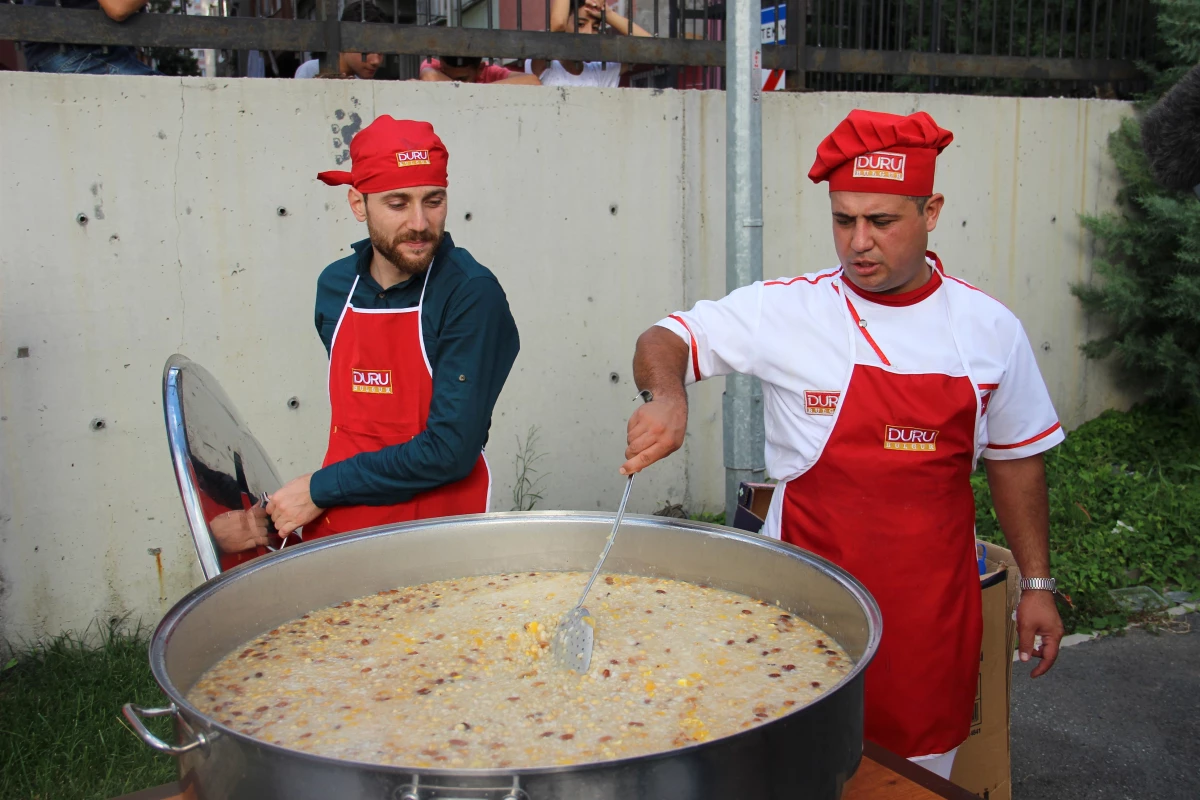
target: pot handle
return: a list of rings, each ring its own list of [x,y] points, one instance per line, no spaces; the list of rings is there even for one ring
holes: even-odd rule
[[[143,708],[128,702],[122,709],[123,715],[143,742],[156,751],[176,756],[207,745],[209,739],[202,733],[196,732],[179,713],[177,706],[173,703],[165,708]],[[148,729],[143,721],[142,717],[161,717],[170,716],[174,717],[188,735],[192,736],[192,741],[182,745],[171,745],[161,740]]]
[[[453,778],[450,785],[445,785],[434,778],[435,783],[422,783],[421,775],[413,775],[413,782],[399,787],[392,793],[392,800],[435,800],[440,797],[449,800],[530,800],[528,793],[520,788],[519,777],[514,776],[510,786],[475,787],[463,787],[453,786]]]

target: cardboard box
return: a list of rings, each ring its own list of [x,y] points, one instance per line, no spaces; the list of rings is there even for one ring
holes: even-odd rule
[[[1011,800],[1010,726],[1012,655],[1016,642],[1016,625],[1013,618],[1019,587],[1019,572],[1010,550],[986,543],[986,572],[981,576],[983,629],[979,680],[974,717],[969,737],[958,749],[951,776],[951,781],[986,800]]]
[[[952,782],[986,800],[1011,800],[1010,719],[1011,700],[1012,654],[1016,645],[1016,627],[1014,615],[1019,592],[1019,571],[1011,551],[996,545],[978,542],[986,547],[985,573],[981,575],[983,630],[977,697],[970,735],[957,752],[951,777]],[[757,532],[761,530],[774,486],[769,484],[742,483],[734,527]]]
[[[761,532],[770,504],[775,484],[742,482],[739,487],[738,504],[736,509],[732,527],[756,533]]]

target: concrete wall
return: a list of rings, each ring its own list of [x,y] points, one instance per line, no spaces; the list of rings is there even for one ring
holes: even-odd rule
[[[431,120],[451,150],[451,231],[505,286],[522,333],[523,350],[497,410],[489,456],[499,480],[495,508],[509,509],[517,441],[538,425],[545,508],[608,509],[619,499],[625,420],[634,407],[629,357],[637,334],[668,311],[724,293],[724,95],[717,93],[606,91],[343,81],[180,80],[0,74],[0,584],[0,635],[19,637],[85,625],[95,617],[130,612],[152,621],[200,580],[167,455],[159,384],[166,357],[181,351],[215,373],[287,478],[318,466],[326,434],[325,355],[311,324],[314,282],[320,269],[364,234],[345,208],[344,192],[315,182],[314,172],[340,163],[352,132],[381,112]],[[770,95],[764,99],[766,276],[790,275],[833,265],[826,197],[805,178],[818,139],[856,104],[897,112],[925,109],[958,136],[940,163],[939,187],[950,199],[934,243],[949,268],[1008,302],[1026,323],[1064,422],[1073,426],[1120,399],[1099,368],[1078,356],[1088,328],[1067,286],[1089,275],[1088,248],[1075,215],[1109,208],[1116,186],[1103,144],[1129,107],[1112,102],[834,94]],[[696,388],[687,451],[650,470],[636,488],[632,510],[647,513],[674,502],[695,510],[722,506],[720,381]]]

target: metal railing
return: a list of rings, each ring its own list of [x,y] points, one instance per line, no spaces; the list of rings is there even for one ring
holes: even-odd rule
[[[1148,0],[785,0],[764,5],[763,69],[786,72],[786,88],[935,91],[979,89],[1030,94],[1028,84],[1044,85],[1046,94],[1065,87],[1127,86],[1143,79],[1134,62],[1146,53],[1154,31]],[[549,0],[484,0],[485,12],[469,0],[392,0],[388,9],[395,25],[338,21],[338,0],[317,0],[295,14],[314,13],[315,19],[143,14],[117,24],[99,11],[0,3],[0,40],[84,44],[322,53],[335,64],[338,52],[369,52],[415,56],[445,54],[491,58],[504,61],[534,58],[579,61],[607,61],[638,65],[629,84],[721,89],[725,56],[724,34],[725,0],[624,0],[624,13],[654,35],[649,37],[549,32]],[[236,0],[222,0],[215,6],[229,15]],[[478,16],[476,28],[464,25],[464,16]]]
[[[966,80],[992,79],[995,89],[997,79],[1058,82],[1049,88],[1069,89],[1068,84],[1103,84],[1141,80],[1133,62],[1146,56],[1153,37],[1153,12],[1149,0],[811,0],[807,34],[809,49],[823,54],[809,61],[808,85],[813,88],[842,89],[846,88],[952,90]],[[958,80],[916,80],[921,74]],[[914,72],[912,65],[931,65],[929,69]]]

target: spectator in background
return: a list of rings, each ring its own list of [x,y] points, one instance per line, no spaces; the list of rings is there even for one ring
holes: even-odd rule
[[[155,70],[140,61],[133,47],[25,42],[23,48],[28,70],[33,72],[118,75],[160,75]],[[148,0],[24,0],[24,4],[75,9],[99,9],[116,22],[122,22],[140,11]]]
[[[540,81],[535,75],[525,74],[492,64],[484,64],[481,57],[443,56],[436,59],[428,59],[421,64],[419,79],[423,81],[454,81],[466,83],[481,83],[539,85]]]
[[[373,79],[384,62],[384,55],[377,53],[350,53],[344,52],[339,54],[339,75],[344,78]],[[340,18],[342,22],[388,23],[392,21],[373,2],[353,2],[346,6]],[[294,74],[296,79],[318,78],[320,69],[320,59],[310,59],[299,66]]]
[[[551,0],[551,31],[590,34],[598,33],[602,21],[619,35],[652,36],[649,32],[619,14],[607,5],[605,0]],[[632,65],[623,65],[613,62],[550,61],[539,59],[526,60],[526,72],[538,76],[544,85],[617,87],[622,73],[627,72]]]

